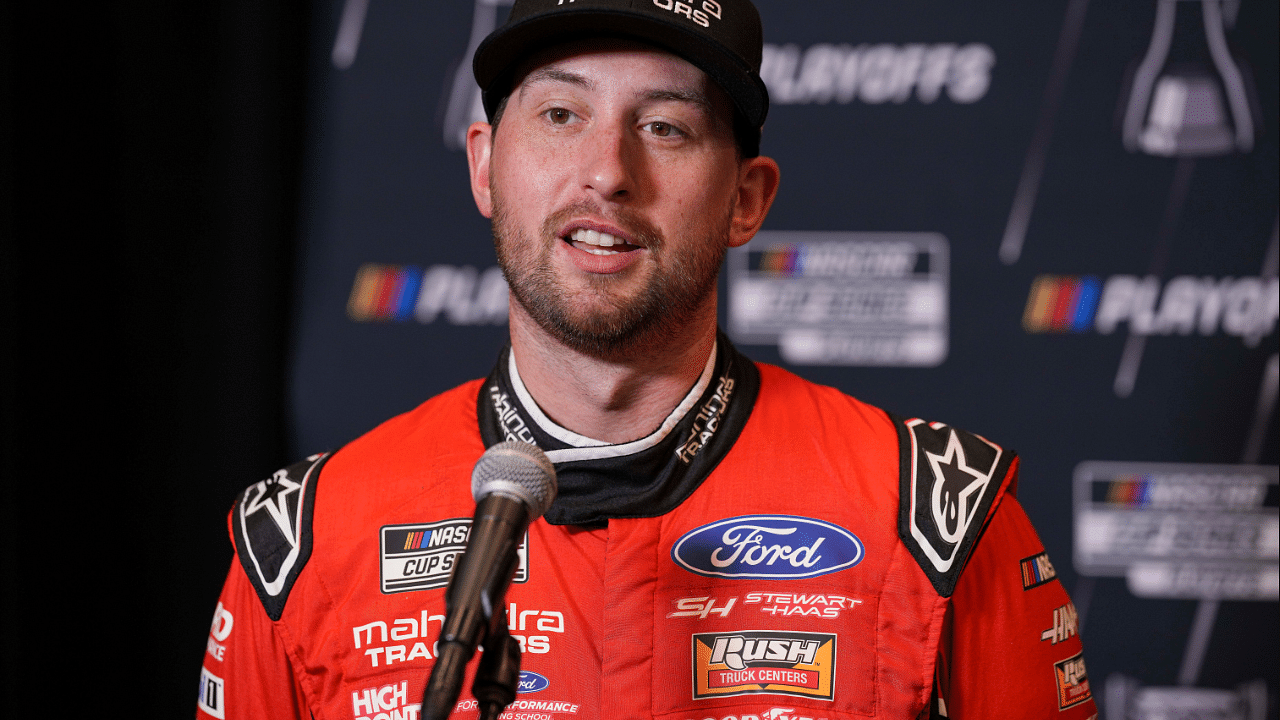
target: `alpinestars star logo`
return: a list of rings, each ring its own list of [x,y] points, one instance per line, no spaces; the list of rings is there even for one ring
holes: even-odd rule
[[[272,478],[258,483],[250,491],[245,504],[244,517],[248,518],[259,512],[266,512],[285,538],[291,539],[295,538],[294,526],[290,518],[291,513],[290,498],[301,489],[301,484],[289,478],[287,470],[283,469],[274,472]],[[293,501],[293,509],[296,510],[296,496]]]
[[[233,531],[242,565],[271,615],[281,610],[289,589],[310,553],[310,516],[313,496],[310,489],[327,455],[314,455],[303,461],[277,471],[271,477],[248,488],[237,501],[233,517]]]
[[[900,530],[933,583],[942,594],[949,595],[964,558],[973,542],[1012,458],[1012,454],[982,437],[953,428],[941,423],[927,423],[919,418],[905,421],[903,474],[901,491],[908,502],[903,504]]]
[[[972,521],[982,491],[991,478],[987,475],[967,465],[964,451],[960,444],[956,432],[951,430],[944,454],[939,455],[925,450],[924,454],[930,464],[934,478],[932,487],[930,507],[937,532],[946,543],[958,544],[963,535],[964,531]]]

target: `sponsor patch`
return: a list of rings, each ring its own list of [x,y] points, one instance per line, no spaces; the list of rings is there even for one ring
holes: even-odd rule
[[[1040,554],[1020,560],[1020,569],[1024,591],[1049,583],[1057,577],[1056,570],[1050,561],[1046,552],[1041,552]]]
[[[1068,602],[1067,604],[1054,609],[1052,626],[1041,633],[1040,638],[1042,642],[1048,640],[1055,645],[1077,635],[1079,626],[1077,611],[1072,602]]]
[[[754,515],[731,518],[695,528],[680,538],[672,548],[672,560],[690,572],[711,577],[788,579],[820,576],[857,565],[865,555],[864,545],[855,535],[831,523],[815,519],[783,515]]]
[[[834,634],[775,631],[742,631],[734,633],[701,633],[692,635],[693,681],[694,699],[702,699],[753,694],[785,695],[832,700],[834,687],[836,638]]]
[[[568,701],[517,699],[508,705],[500,717],[507,719],[548,720],[558,714],[577,715],[581,708],[580,704]],[[454,713],[462,713],[475,712],[478,708],[478,701],[473,698],[459,700],[454,709]]]
[[[233,614],[226,610],[221,602],[217,603],[211,625],[210,636],[207,641],[207,653],[219,662],[223,661],[226,648],[222,643],[229,637],[234,624]]]
[[[751,592],[746,594],[745,603],[749,605],[760,604],[759,610],[776,617],[817,617],[831,619],[838,618],[842,609],[851,609],[863,603],[863,600],[835,594],[815,594],[764,592]]]
[[[382,526],[380,540],[380,575],[382,592],[388,594],[416,591],[443,587],[447,585],[455,564],[466,549],[472,522],[471,518],[455,518],[426,524]],[[517,549],[519,563],[513,582],[522,583],[528,580],[527,532]]]
[[[357,720],[367,720],[384,717],[417,717],[420,710],[420,703],[410,703],[407,691],[407,681],[403,681],[398,684],[390,684],[375,688],[368,688],[359,693],[352,692],[353,713]]]
[[[1014,455],[980,436],[958,430],[941,423],[928,423],[922,419],[896,420],[899,432],[901,465],[899,534],[940,595],[949,598]]]
[[[225,691],[223,679],[211,673],[206,669],[202,667],[199,683],[198,709],[215,718],[221,720],[225,718]]]
[[[548,688],[550,684],[548,678],[532,671],[524,670],[519,673],[517,692],[520,694],[527,694],[539,692]]]
[[[1054,664],[1055,677],[1057,684],[1060,709],[1066,709],[1084,702],[1091,698],[1091,691],[1083,657],[1081,653]]]
[[[280,620],[291,587],[309,558],[312,547],[311,527],[315,488],[322,467],[331,454],[319,454],[275,472],[272,477],[250,486],[237,498],[232,514],[233,534],[239,560],[271,620]]]
[[[699,619],[706,619],[709,615],[714,614],[726,619],[739,598],[731,597],[722,602],[717,598],[706,596],[690,598],[682,598],[675,600],[677,610],[667,614],[666,618],[681,617],[695,617]]]

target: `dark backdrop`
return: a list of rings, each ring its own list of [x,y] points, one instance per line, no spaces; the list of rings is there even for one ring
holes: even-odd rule
[[[0,3],[0,79],[3,99],[0,171],[1,309],[2,507],[0,511],[0,718],[77,716],[190,717],[211,611],[232,554],[225,533],[225,514],[237,490],[287,460],[283,389],[305,105],[309,3],[300,1]]]
[[[207,625],[231,554],[224,530],[226,509],[237,490],[304,454],[336,444],[442,388],[485,372],[506,330],[466,274],[491,267],[484,222],[469,207],[462,156],[450,144],[452,74],[464,60],[478,2],[372,3],[355,62],[339,68],[331,55],[346,1],[262,3],[228,0],[196,8],[151,2],[59,6],[0,4],[0,318],[0,474],[0,717],[122,711],[152,717],[190,716]],[[888,46],[900,62],[911,44],[987,45],[996,55],[989,88],[962,101],[912,90],[903,102],[835,98],[818,81],[793,86],[772,112],[764,149],[783,161],[784,188],[767,231],[941,233],[949,244],[949,266],[922,249],[920,264],[947,282],[946,355],[938,364],[790,365],[796,371],[897,411],[953,422],[1021,450],[1025,460],[1021,496],[1071,590],[1091,602],[1084,637],[1095,696],[1113,671],[1150,685],[1173,685],[1198,605],[1192,600],[1136,599],[1115,576],[1083,584],[1072,568],[1072,471],[1084,460],[1238,464],[1267,360],[1277,352],[1274,327],[1254,346],[1226,334],[1153,336],[1131,397],[1112,391],[1128,332],[1054,332],[1027,313],[1038,282],[1124,274],[1255,276],[1275,242],[1277,145],[1275,3],[1245,2],[1228,37],[1257,73],[1259,132],[1251,152],[1190,161],[1125,151],[1115,115],[1130,70],[1150,43],[1154,3],[1091,4],[1082,0],[992,8],[812,3],[796,14],[791,3],[761,1],[770,45],[800,61],[821,46]],[[1200,683],[1221,688],[1265,677],[1276,711],[1276,603],[1224,602],[1218,616]],[[404,309],[359,304],[356,291],[364,264],[401,283],[434,266],[443,304],[428,318],[416,293]],[[1038,142],[1044,171],[1018,259],[999,259]],[[1255,460],[1275,466],[1277,447],[1273,406]],[[753,358],[787,363],[773,343],[743,344]],[[803,72],[775,63],[772,82],[799,82]],[[454,350],[445,360],[422,365],[440,346]],[[730,302],[741,278],[725,278]],[[1074,26],[1074,56],[1062,60]]]

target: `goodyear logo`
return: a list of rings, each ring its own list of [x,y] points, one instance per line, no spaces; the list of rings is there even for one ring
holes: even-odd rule
[[[695,528],[684,535],[673,545],[672,558],[677,564],[698,575],[713,577],[786,579],[815,577],[851,567],[861,562],[865,553],[863,543],[852,533],[831,523],[815,519],[782,515],[756,515],[731,518]]]
[[[1280,285],[1276,278],[1253,277],[1225,278],[1178,276],[1164,282],[1153,276],[1112,275],[1104,280],[1093,275],[1075,276],[1040,275],[1033,281],[1021,323],[1028,333],[1081,333],[1093,330],[1101,334],[1111,334],[1123,323],[1133,335],[1191,335],[1212,336],[1220,332],[1245,339],[1250,346],[1275,331],[1280,312]]]
[[[693,635],[692,642],[694,698],[700,699],[751,694],[787,695],[832,700],[834,687],[836,634],[768,631],[742,631],[731,633],[703,633]]]

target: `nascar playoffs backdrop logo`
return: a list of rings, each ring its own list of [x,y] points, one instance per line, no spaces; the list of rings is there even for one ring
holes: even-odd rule
[[[712,577],[785,579],[815,577],[854,566],[863,559],[865,552],[862,542],[851,533],[833,524],[809,518],[781,515],[757,515],[737,517],[702,526],[685,534],[673,545],[672,558],[677,564],[695,574]]]
[[[1214,335],[1220,330],[1229,335],[1241,337],[1251,345],[1274,332],[1280,312],[1280,285],[1276,278],[1255,277],[1225,278],[1178,276],[1163,283],[1153,276],[1112,275],[1104,281],[1096,276],[1068,276],[1040,275],[1033,282],[1023,316],[1023,328],[1030,333],[1083,333],[1092,328],[1101,334],[1111,334],[1122,323],[1127,323],[1130,332],[1136,335]]]

